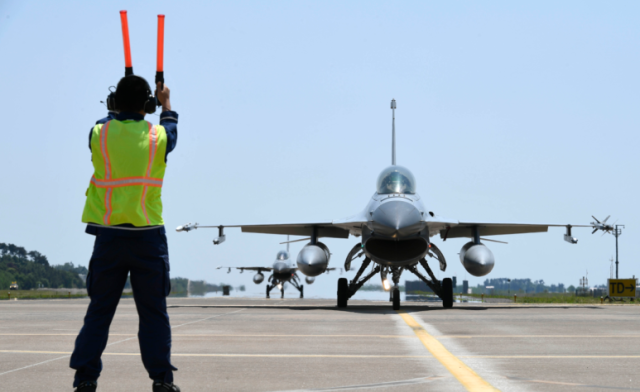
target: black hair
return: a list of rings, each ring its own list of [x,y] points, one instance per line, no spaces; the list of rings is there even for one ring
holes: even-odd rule
[[[130,75],[122,78],[118,84],[115,93],[115,100],[116,108],[121,112],[139,112],[145,109],[145,103],[150,95],[151,91],[148,82],[142,77],[135,75]]]

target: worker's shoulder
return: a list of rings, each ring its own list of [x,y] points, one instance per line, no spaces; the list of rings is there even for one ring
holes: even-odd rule
[[[102,125],[109,121],[114,120],[116,119],[117,113],[115,112],[109,111],[107,117],[105,117],[97,121],[96,120],[96,125]]]

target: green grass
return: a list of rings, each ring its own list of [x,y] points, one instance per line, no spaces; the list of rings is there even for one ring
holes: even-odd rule
[[[591,296],[577,296],[572,293],[529,293],[531,294],[516,293],[517,296],[516,303],[555,303],[578,304],[600,304],[601,300],[600,297],[595,298]],[[484,295],[484,299],[491,298],[500,298],[514,300],[514,295]],[[465,297],[482,298],[482,294],[467,294]],[[625,299],[624,303],[637,304],[638,301],[631,302],[630,299]],[[613,303],[623,303],[620,301],[613,301]],[[604,304],[609,303],[609,301],[605,299]]]
[[[15,299],[13,298],[24,299],[37,299],[60,298],[81,298],[88,296],[85,294],[72,294],[69,296],[68,292],[53,291],[41,290],[2,290],[0,293],[0,300]]]

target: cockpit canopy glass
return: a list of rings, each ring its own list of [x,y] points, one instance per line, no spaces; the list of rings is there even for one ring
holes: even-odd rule
[[[289,259],[289,255],[288,252],[284,251],[279,251],[277,255],[276,259],[282,261],[287,260]]]
[[[415,179],[412,173],[405,167],[395,165],[387,168],[379,175],[377,185],[377,194],[416,194],[416,188]]]

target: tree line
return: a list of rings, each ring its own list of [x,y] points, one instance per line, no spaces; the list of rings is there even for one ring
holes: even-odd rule
[[[546,292],[559,293],[563,293],[567,291],[563,283],[546,285],[543,279],[533,281],[530,279],[511,279],[509,283],[509,278],[495,278],[493,279],[486,279],[483,286],[493,286],[496,291],[506,291],[526,293],[541,293]],[[571,285],[568,291],[573,291],[574,289]]]
[[[84,280],[80,278],[78,271],[84,271],[86,276],[86,267],[78,266],[74,266],[73,263],[67,263],[61,266],[51,266],[46,256],[36,251],[28,251],[24,248],[11,244],[0,243],[0,289],[8,289],[10,285],[14,281],[18,283],[19,288],[27,290],[41,287],[54,288],[84,288],[85,284]]]
[[[185,278],[178,277],[174,278],[171,278],[171,293],[175,295],[186,295],[188,291],[192,295],[203,295],[209,292],[221,292],[223,286],[230,286],[230,290],[234,290],[233,287],[225,283],[215,284],[208,283],[204,281],[196,281],[187,279]],[[245,291],[245,286],[242,285],[237,288],[240,291]]]

